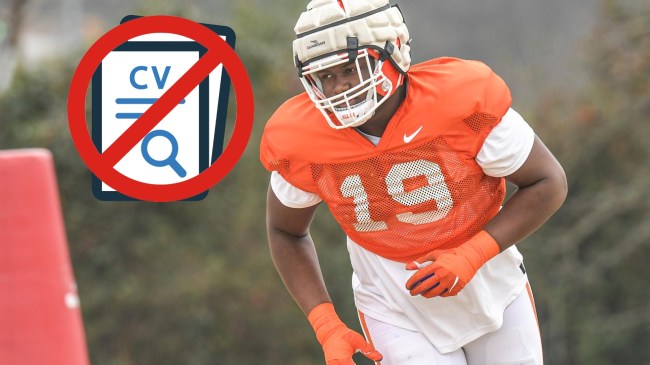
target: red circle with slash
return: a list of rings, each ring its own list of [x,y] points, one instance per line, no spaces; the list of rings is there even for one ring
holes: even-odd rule
[[[201,24],[180,17],[168,16],[147,16],[128,21],[110,30],[93,44],[81,60],[72,78],[68,99],[69,127],[73,141],[81,157],[89,168],[99,179],[119,192],[130,197],[146,201],[163,202],[182,200],[202,193],[216,184],[230,172],[244,152],[252,131],[254,111],[254,98],[251,84],[244,66],[232,48],[217,34]],[[219,158],[209,167],[194,177],[178,183],[163,185],[145,183],[129,178],[115,169],[115,165],[185,97],[221,63],[232,81],[237,101],[237,110],[234,130],[229,142]],[[207,49],[206,53],[130,127],[101,154],[92,141],[87,125],[85,105],[87,92],[92,76],[106,55],[125,42],[135,37],[152,33],[171,33],[187,37],[199,43]]]

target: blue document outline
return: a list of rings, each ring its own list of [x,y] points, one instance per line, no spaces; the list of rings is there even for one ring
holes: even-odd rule
[[[210,101],[209,88],[210,76],[206,77],[199,85],[199,145],[199,173],[203,171],[220,156],[223,150],[227,112],[231,81],[225,69],[223,69],[221,75],[218,104],[216,110],[216,117],[211,158],[209,148],[209,130],[210,124],[209,105]],[[206,48],[197,42],[189,41],[128,41],[117,47],[114,51],[140,51],[199,52],[199,58],[206,52]],[[96,148],[102,152],[102,65],[100,64],[94,74],[92,80],[92,138]],[[102,181],[93,173],[92,178],[92,193],[98,200],[107,201],[139,201],[116,191],[102,191]],[[227,43],[234,49],[235,41],[235,33],[230,27],[208,24],[202,24],[224,38]],[[191,201],[202,200],[207,196],[208,190],[195,196],[184,200]],[[130,15],[123,18],[121,23],[141,16]]]

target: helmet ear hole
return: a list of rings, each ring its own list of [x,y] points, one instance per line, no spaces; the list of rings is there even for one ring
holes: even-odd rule
[[[385,75],[385,80],[378,85],[376,91],[380,95],[385,96],[393,91],[402,84],[404,79],[402,74],[398,71],[390,61],[384,61],[381,65],[381,72]]]

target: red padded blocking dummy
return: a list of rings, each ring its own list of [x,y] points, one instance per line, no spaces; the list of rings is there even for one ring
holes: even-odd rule
[[[0,150],[0,365],[89,365],[82,320],[73,273],[71,267],[53,163],[51,154],[45,149]]]

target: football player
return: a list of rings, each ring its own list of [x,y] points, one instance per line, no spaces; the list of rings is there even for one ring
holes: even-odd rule
[[[521,256],[514,244],[538,229],[562,204],[568,191],[564,170],[522,117],[511,106],[511,95],[504,81],[482,62],[445,57],[411,66],[409,33],[399,8],[383,0],[312,0],[297,21],[293,46],[294,62],[306,92],[292,98],[280,106],[265,126],[260,155],[263,165],[272,172],[267,201],[267,231],[272,257],[280,276],[313,327],[328,364],[353,364],[352,355],[358,350],[377,364],[542,364],[541,340],[532,295]],[[348,237],[347,244],[354,272],[352,282],[355,301],[365,337],[348,328],[338,317],[324,283],[309,228],[319,202],[325,203]],[[505,180],[519,187],[505,203]]]

